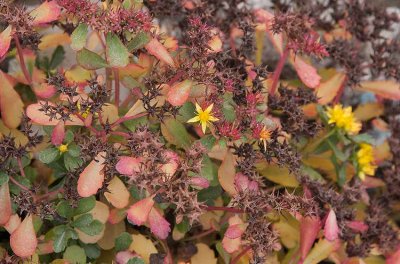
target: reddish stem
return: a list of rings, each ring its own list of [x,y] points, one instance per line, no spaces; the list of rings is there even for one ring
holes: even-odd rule
[[[146,113],[142,113],[132,116],[125,116],[120,118],[111,125],[112,128],[126,121],[131,120],[142,117],[148,114]]]
[[[125,138],[129,138],[130,136],[128,133],[116,131],[111,131],[111,134],[121,136]]]
[[[19,188],[28,192],[31,193],[31,190],[25,186],[21,184],[11,176],[9,176],[9,178],[11,181],[13,183],[19,187]]]
[[[23,167],[22,163],[21,158],[17,158],[17,161],[21,175],[22,176],[25,178],[26,177]]]
[[[63,193],[64,191],[64,189],[59,189],[52,191],[36,197],[36,201],[39,201],[48,197],[51,196],[55,195],[59,193]]]
[[[344,92],[346,84],[347,84],[348,77],[346,76],[336,95],[333,101],[334,104],[337,104],[340,100]]]
[[[241,257],[245,255],[251,248],[252,247],[248,246],[242,250],[237,256],[230,261],[230,264],[235,264],[239,261]]]
[[[274,95],[277,89],[278,84],[280,77],[281,74],[287,59],[289,55],[289,48],[286,47],[282,55],[281,56],[276,68],[273,74],[273,76],[271,88],[269,93],[271,94],[269,95]]]
[[[27,69],[24,59],[23,52],[21,45],[17,36],[14,36],[14,41],[15,39],[17,49],[20,62],[21,69],[23,73],[25,78],[29,84],[30,85],[32,85],[32,79],[30,75],[28,70]]]
[[[176,73],[176,75],[167,83],[170,87],[172,85],[184,75],[184,71],[180,71]]]
[[[241,210],[236,208],[226,207],[213,206],[209,206],[205,208],[208,211],[223,211],[235,213],[245,213]]]
[[[114,68],[113,71],[114,75],[115,91],[115,104],[117,108],[119,107],[120,91],[120,86],[119,73],[117,68]]]
[[[216,231],[214,228],[212,228],[203,232],[188,238],[187,238],[182,241],[186,241],[198,239],[200,238],[208,235],[211,234]]]

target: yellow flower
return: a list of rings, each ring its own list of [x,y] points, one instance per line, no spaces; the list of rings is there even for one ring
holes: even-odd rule
[[[88,108],[84,111],[82,111],[80,102],[78,102],[77,107],[79,111],[79,113],[82,117],[86,119],[90,112],[90,108]]]
[[[357,121],[352,112],[352,108],[351,107],[347,107],[343,108],[342,104],[338,104],[333,107],[334,108],[328,107],[327,110],[327,115],[329,118],[328,124],[335,124],[338,128],[342,129],[347,133],[351,135],[359,134],[358,133],[361,128],[361,122]]]
[[[208,124],[209,126],[211,122],[218,121],[219,119],[213,116],[212,113],[213,104],[209,105],[204,111],[196,102],[196,116],[187,121],[189,123],[191,123],[200,122],[202,129],[203,133],[205,133]]]
[[[62,153],[69,151],[68,150],[68,145],[66,144],[61,144],[58,148],[58,150]]]
[[[271,138],[271,131],[266,128],[266,127],[265,125],[261,131],[260,131],[259,135],[259,139],[263,144],[265,152],[267,148],[267,143]]]
[[[357,152],[358,172],[358,176],[363,180],[364,180],[366,175],[373,176],[375,173],[376,166],[372,163],[374,162],[373,149],[371,145],[370,144],[362,143],[361,145],[360,143],[360,148]]]

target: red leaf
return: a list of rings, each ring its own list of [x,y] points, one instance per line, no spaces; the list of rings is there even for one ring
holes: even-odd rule
[[[152,55],[156,57],[156,58],[174,68],[175,68],[175,64],[173,59],[170,54],[167,50],[157,39],[153,38],[152,40],[145,45],[146,50]]]
[[[120,173],[124,175],[131,175],[135,173],[133,172],[139,172],[140,170],[140,162],[141,162],[139,158],[128,157],[126,156],[121,156],[116,166],[116,170]]]
[[[9,220],[12,213],[11,202],[10,194],[9,190],[9,186],[7,182],[5,183],[3,183],[0,187],[0,225],[6,225]]]
[[[51,137],[51,141],[53,145],[57,146],[62,144],[65,136],[65,128],[64,121],[60,120],[53,130]]]
[[[49,2],[45,1],[47,2],[43,2],[40,6],[35,9],[31,11],[30,15],[33,19],[33,21],[34,25],[38,25],[51,22],[56,20],[59,18],[61,11],[60,7],[57,5],[56,1],[51,1]]]
[[[184,80],[184,81],[177,83],[176,83],[172,86],[168,92],[167,97],[167,99],[170,104],[174,106],[180,106],[184,104],[187,100],[189,98],[190,90],[193,84],[194,83],[190,80]]]
[[[399,264],[400,256],[400,247],[398,247],[398,248],[394,253],[387,257],[386,262],[386,264]]]
[[[318,234],[321,227],[321,223],[319,218],[315,216],[311,216],[313,217],[303,217],[300,221],[300,246],[301,260],[304,260],[311,248]]]
[[[201,188],[208,188],[209,186],[209,182],[206,178],[200,177],[192,177],[190,180],[190,184]]]
[[[4,31],[0,33],[0,58],[2,58],[7,52],[10,46],[12,36],[11,38],[11,36],[12,28],[10,24]]]
[[[128,221],[135,225],[139,225],[139,226],[143,224],[147,221],[149,214],[154,204],[153,196],[150,196],[137,202],[130,207],[127,212],[127,217]]]
[[[320,83],[321,78],[318,74],[316,68],[311,65],[307,63],[301,58],[298,55],[294,60],[294,66],[297,73],[302,82],[308,87],[311,88],[316,88]]]
[[[92,160],[79,176],[77,187],[78,193],[81,197],[88,197],[97,193],[98,190],[103,186],[104,178],[104,172],[103,170],[105,165],[105,161],[104,156],[107,154],[104,152],[100,152],[93,161]]]
[[[339,232],[339,228],[337,222],[336,214],[335,214],[334,210],[331,209],[327,217],[324,228],[324,235],[327,240],[332,241],[338,239]]]
[[[171,230],[170,227],[170,223],[167,221],[165,219],[159,212],[156,208],[153,207],[150,212],[149,214],[149,218],[148,218],[151,231],[154,234],[159,238],[162,239],[166,239]]]
[[[361,221],[349,221],[348,223],[347,221],[347,226],[352,229],[361,233],[367,231],[368,229],[368,225]]]
[[[22,258],[28,257],[34,254],[38,243],[35,232],[32,220],[32,215],[28,215],[11,235],[10,240],[10,244],[11,248],[16,255]]]

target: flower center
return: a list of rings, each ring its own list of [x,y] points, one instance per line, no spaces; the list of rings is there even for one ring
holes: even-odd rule
[[[209,117],[210,117],[209,113],[205,112],[201,112],[200,114],[199,112],[199,118],[201,122],[205,122],[209,121]]]

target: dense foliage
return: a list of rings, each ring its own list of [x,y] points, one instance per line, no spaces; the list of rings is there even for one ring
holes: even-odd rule
[[[255,9],[245,0],[107,0],[99,2],[86,0],[60,0],[44,1],[32,8],[7,0],[0,1],[0,263],[166,263],[232,263],[400,263],[399,219],[400,193],[400,87],[400,44],[394,30],[400,23],[399,15],[369,1],[355,0],[273,0],[269,9]]]

